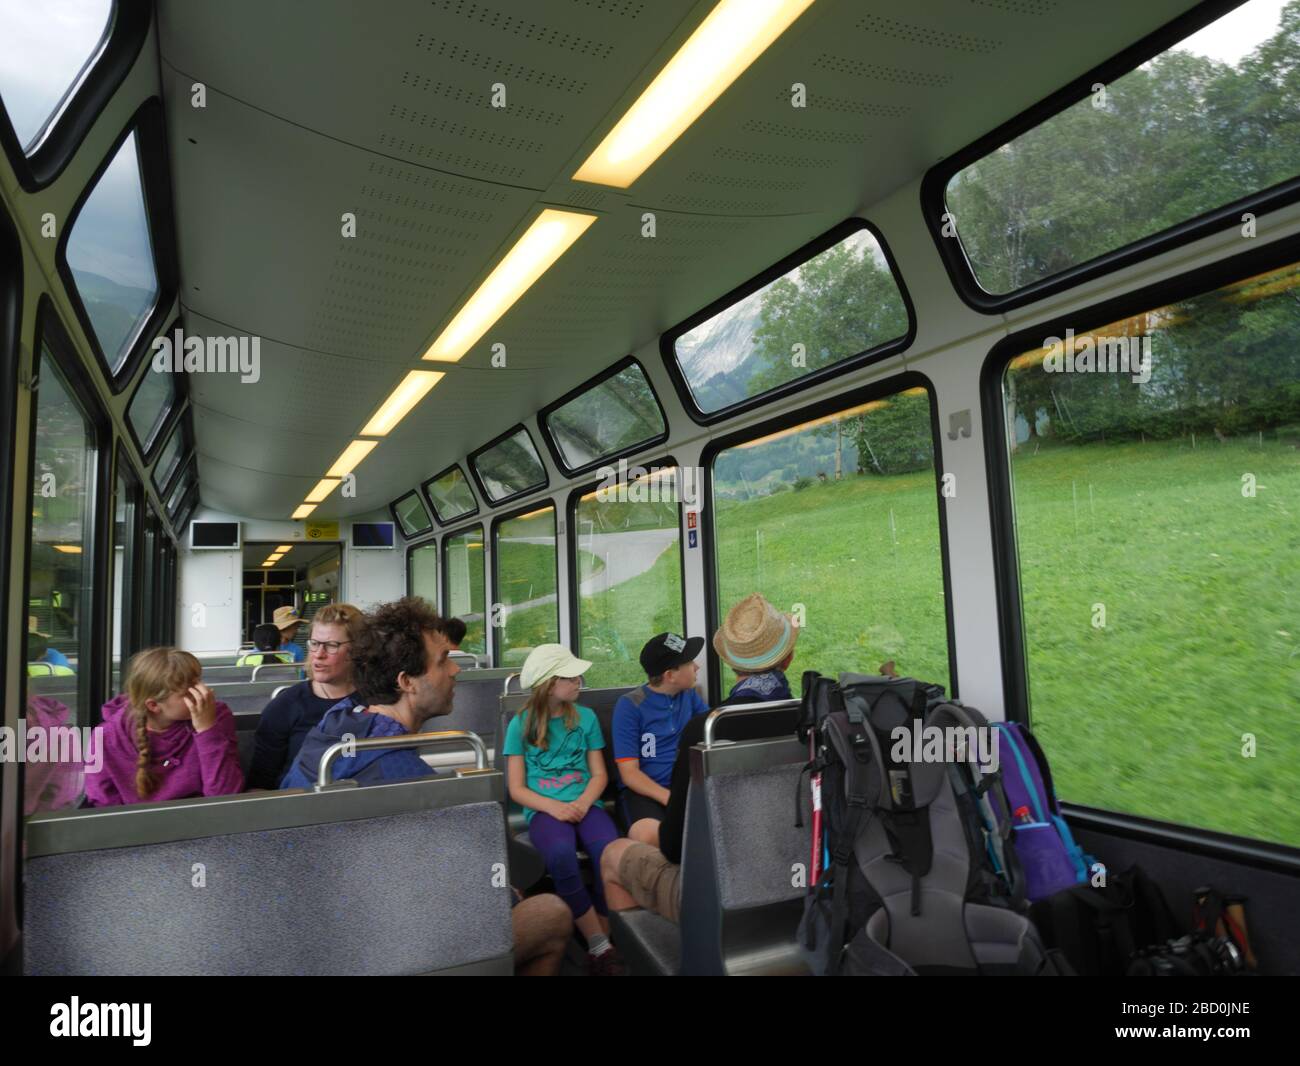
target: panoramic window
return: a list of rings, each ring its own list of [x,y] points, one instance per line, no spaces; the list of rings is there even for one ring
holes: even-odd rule
[[[705,414],[715,413],[905,336],[909,327],[908,314],[899,288],[877,239],[864,227],[675,338],[673,352],[696,406]]]
[[[155,486],[160,493],[164,491],[175,471],[176,467],[180,460],[184,443],[184,428],[179,422],[173,429],[161,453],[153,472],[153,479]]]
[[[408,590],[410,595],[421,597],[436,608],[438,601],[437,570],[438,562],[438,545],[432,543],[413,548],[408,557]]]
[[[31,558],[27,596],[28,724],[84,726],[91,722],[89,661],[94,632],[92,612],[95,478],[97,464],[93,428],[48,349],[44,347],[40,365],[40,388],[36,395],[36,424],[32,472],[31,521]],[[70,804],[80,792],[79,781],[74,789],[69,767],[67,773],[27,774],[28,806],[43,809]]]
[[[432,522],[418,494],[414,490],[395,502],[393,506],[404,536],[408,538],[427,532],[432,529]]]
[[[147,454],[155,442],[155,438],[173,407],[176,396],[175,378],[171,373],[158,373],[150,366],[146,370],[129,405],[128,418],[143,453]]]
[[[500,625],[494,627],[497,641],[496,666],[517,668],[537,644],[558,642],[559,613],[557,590],[557,561],[555,508],[548,506],[499,522],[494,526],[495,595],[500,607]]]
[[[487,655],[485,600],[485,578],[483,529],[481,525],[443,539],[443,552],[446,616],[459,618],[467,624],[467,634],[461,645],[461,651],[477,655]]]
[[[165,508],[169,519],[173,519],[177,516],[179,507],[194,481],[196,476],[196,468],[192,462],[178,479],[166,502]]]
[[[594,663],[586,678],[589,688],[643,684],[646,675],[639,665],[640,648],[651,635],[667,631],[682,633],[684,622],[677,471],[671,466],[644,471],[634,467],[622,482],[613,477],[580,498],[574,508],[571,531],[576,543],[578,594],[578,655]]]
[[[545,471],[527,430],[523,426],[503,440],[471,458],[471,462],[490,502],[496,503],[535,488],[544,487],[547,481]]]
[[[758,591],[801,629],[793,663],[786,675],[797,694],[802,671],[814,669],[833,677],[843,670],[878,674],[880,665],[893,660],[898,673],[951,687],[931,414],[928,394],[918,387],[765,435],[719,452],[712,463],[718,605],[722,614],[744,597]],[[723,696],[736,677],[723,663]]]
[[[0,0],[0,96],[19,143],[27,155],[37,148],[99,52],[108,32],[113,6],[112,0],[43,0],[38,4],[25,0]]]
[[[477,505],[471,489],[465,476],[458,465],[454,465],[444,473],[424,484],[424,490],[438,520],[444,524],[477,510]]]
[[[992,295],[1008,294],[1300,174],[1300,86],[1293,75],[1300,58],[1300,6],[1269,0],[1251,0],[1129,73],[1095,88],[1090,95],[955,174],[946,186],[945,206],[979,286]]]
[[[1296,682],[1300,653],[1295,594],[1300,585],[1297,514],[1300,480],[1300,263],[1096,329],[1044,339],[1044,346],[1011,359],[1003,380],[1032,720],[1048,751],[1069,753],[1052,764],[1062,800],[1295,845],[1300,844],[1300,810],[1290,797],[1300,746],[1295,726]],[[1228,702],[1206,698],[1207,693],[1231,693]]]
[[[568,470],[575,470],[588,466],[604,457],[625,453],[662,437],[666,428],[655,394],[639,365],[633,363],[548,414],[545,419],[546,426]]]
[[[74,283],[110,372],[115,376],[121,369],[140,332],[155,307],[160,290],[152,248],[136,133],[129,135],[73,219],[67,241],[66,258]]]

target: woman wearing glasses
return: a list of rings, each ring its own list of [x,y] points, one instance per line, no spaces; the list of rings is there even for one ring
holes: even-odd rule
[[[352,671],[351,646],[364,623],[362,612],[352,604],[330,604],[320,609],[313,618],[310,638],[307,642],[307,661],[310,667],[310,678],[290,687],[268,703],[261,715],[254,739],[254,751],[248,777],[249,789],[276,789],[296,757],[304,738],[329,710],[337,706],[348,707],[356,703]]]

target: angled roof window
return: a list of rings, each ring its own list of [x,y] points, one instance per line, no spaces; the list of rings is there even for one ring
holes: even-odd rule
[[[432,530],[432,522],[418,493],[413,490],[392,503],[392,511],[402,530],[403,536],[409,538]]]
[[[117,376],[159,301],[160,285],[153,252],[139,152],[138,132],[130,132],[70,223],[65,256],[76,291],[111,376]]]
[[[14,133],[25,155],[35,152],[93,66],[108,40],[114,7],[113,0],[0,0],[0,96]]]
[[[663,349],[685,384],[694,407],[711,422],[724,413],[753,406],[759,397],[821,378],[841,364],[883,355],[907,344],[912,332],[909,308],[883,243],[864,221],[855,218],[829,232],[664,334]]]
[[[423,483],[423,489],[438,521],[447,524],[461,517],[478,512],[478,506],[468,481],[458,464],[454,464],[441,474]]]
[[[491,503],[497,504],[548,484],[545,469],[527,430],[522,425],[470,456],[471,466],[486,496]]]
[[[564,468],[572,473],[588,467],[607,457],[625,454],[664,438],[667,427],[654,391],[638,363],[630,362],[597,382],[583,387],[579,393],[542,413],[542,420]]]
[[[1251,0],[1199,28],[1195,9],[1128,53],[1117,57],[936,167],[922,186],[929,222],[962,294],[982,311],[1014,306],[1220,228],[1242,228],[1243,236],[1254,235],[1246,211],[1267,211],[1300,195],[1300,5],[1271,0]]]

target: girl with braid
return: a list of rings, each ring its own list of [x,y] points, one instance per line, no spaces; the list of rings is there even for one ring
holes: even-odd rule
[[[142,650],[129,661],[125,692],[104,706],[94,741],[104,753],[99,773],[87,771],[85,779],[88,806],[107,806],[239,793],[245,785],[239,762],[235,721],[229,706],[216,700],[211,690],[201,682],[201,663],[191,654],[168,646]]]

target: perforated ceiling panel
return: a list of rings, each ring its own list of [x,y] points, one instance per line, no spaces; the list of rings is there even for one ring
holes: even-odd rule
[[[597,212],[599,221],[479,343],[359,469],[355,498],[332,497],[320,514],[345,516],[383,505],[831,226],[923,173],[929,166],[1190,6],[1191,0],[1073,4],[1040,0],[820,0],[627,191],[574,183],[568,177],[714,4],[709,0],[391,0],[379,6],[331,0],[301,6],[252,0],[207,4],[162,0],[159,17],[187,326],[192,332],[262,337],[262,374],[255,386],[228,375],[193,380],[203,502],[248,517],[283,517],[300,500],[543,204]],[[506,345],[506,369],[489,366],[491,344]],[[641,236],[646,211],[656,216],[655,238]],[[791,106],[796,82],[806,88],[806,107]],[[356,236],[343,235],[345,212],[356,216]],[[206,107],[194,107],[196,82],[206,87]]]

